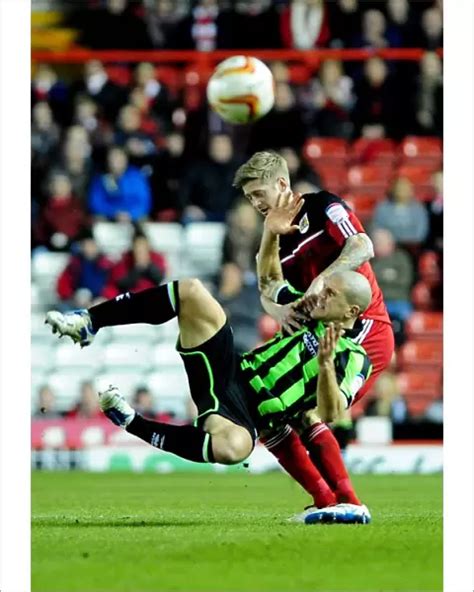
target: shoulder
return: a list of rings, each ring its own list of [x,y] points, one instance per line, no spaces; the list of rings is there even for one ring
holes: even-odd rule
[[[347,212],[351,210],[343,199],[336,195],[327,191],[323,190],[316,193],[305,194],[303,197],[305,200],[305,209],[308,211],[309,215],[316,216],[328,216],[328,211],[335,207],[337,211],[342,211]]]

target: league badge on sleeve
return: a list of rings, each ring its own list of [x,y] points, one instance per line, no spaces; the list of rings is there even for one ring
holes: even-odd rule
[[[306,234],[309,229],[309,223],[308,216],[309,215],[305,214],[299,223],[299,230],[301,234]]]

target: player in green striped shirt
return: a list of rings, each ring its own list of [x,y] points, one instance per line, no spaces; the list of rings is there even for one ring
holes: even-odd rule
[[[64,313],[50,311],[45,318],[56,333],[69,336],[82,346],[90,345],[98,331],[103,327],[137,323],[161,324],[177,316],[179,327],[178,350],[185,365],[192,397],[198,409],[199,415],[194,425],[171,425],[149,420],[136,413],[114,386],[100,395],[100,404],[105,414],[115,423],[154,446],[196,462],[238,463],[250,455],[259,432],[289,421],[296,421],[303,411],[316,408],[321,420],[330,421],[351,404],[354,396],[369,374],[371,367],[365,351],[353,338],[358,317],[367,307],[371,299],[370,286],[366,278],[357,272],[349,271],[329,275],[320,294],[300,300],[297,311],[306,324],[300,331],[288,336],[280,334],[258,349],[240,356],[235,353],[231,328],[221,307],[199,280],[185,279],[136,293],[128,292],[91,308]]]

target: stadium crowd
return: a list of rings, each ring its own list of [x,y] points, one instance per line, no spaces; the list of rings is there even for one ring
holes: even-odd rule
[[[85,306],[128,290],[138,290],[161,283],[168,271],[167,255],[153,250],[142,225],[147,221],[180,223],[184,228],[196,222],[226,223],[220,274],[210,279],[232,318],[239,348],[246,349],[272,334],[276,326],[259,310],[254,256],[259,244],[261,222],[253,209],[231,188],[234,171],[251,153],[263,149],[279,150],[288,161],[294,189],[304,193],[326,188],[346,198],[364,223],[375,245],[374,268],[394,324],[398,346],[403,348],[413,310],[441,312],[443,191],[440,140],[442,136],[442,62],[436,50],[442,46],[442,2],[395,0],[376,2],[352,0],[289,2],[252,1],[224,2],[204,0],[194,3],[164,0],[87,2],[87,10],[77,10],[77,3],[62,1],[71,25],[80,31],[79,44],[95,49],[158,49],[285,48],[307,49],[319,47],[356,48],[420,47],[426,50],[420,62],[387,61],[375,56],[363,63],[327,60],[316,66],[270,62],[276,83],[275,108],[254,126],[230,127],[208,109],[204,91],[210,71],[203,65],[108,64],[95,60],[67,70],[44,63],[34,63],[32,85],[32,258],[45,251],[70,254],[68,262],[57,278],[56,298],[64,306]],[[389,415],[395,424],[405,422],[410,413],[396,378],[397,361],[377,385],[374,399],[369,399],[366,413]],[[120,258],[113,260],[101,251],[92,229],[102,220],[133,225],[134,236]],[[93,417],[98,412],[96,399],[89,396],[91,385],[83,383],[80,399],[67,416]],[[154,416],[158,411],[148,390],[140,387],[134,394],[135,403]],[[45,408],[54,414],[54,394],[46,384],[39,392],[38,410]],[[439,398],[424,413],[439,419]]]

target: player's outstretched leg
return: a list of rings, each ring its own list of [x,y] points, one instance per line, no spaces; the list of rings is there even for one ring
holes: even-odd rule
[[[106,416],[116,425],[125,429],[129,432],[155,447],[174,454],[191,461],[203,463],[235,464],[244,460],[250,455],[253,445],[251,436],[245,429],[218,415],[211,415],[206,421],[203,429],[190,425],[175,425],[162,423],[144,418],[133,409],[115,387],[111,386],[107,391],[99,394],[100,406]]]
[[[164,323],[175,317],[178,317],[182,346],[187,348],[196,347],[210,338],[224,325],[226,318],[223,309],[198,279],[183,279],[135,293],[128,292],[92,307],[88,310],[82,309],[64,313],[57,311],[49,311],[46,316],[46,321],[59,336],[68,336],[83,347],[91,344],[97,331],[104,327],[142,323],[156,325]]]

